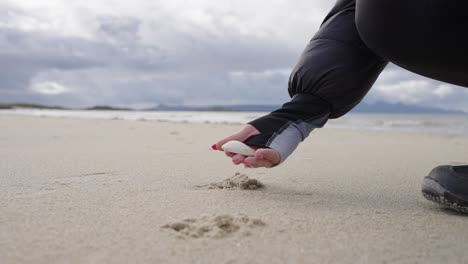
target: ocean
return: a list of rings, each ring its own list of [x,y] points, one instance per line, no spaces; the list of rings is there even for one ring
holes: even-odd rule
[[[468,114],[464,115],[460,114],[379,114],[357,113],[350,113],[343,117],[328,122],[326,127],[341,129],[371,131],[394,131],[408,133],[417,133],[447,135],[459,135],[468,136]],[[157,121],[201,123],[236,124],[244,124],[254,119],[266,114],[266,112],[246,112],[176,111],[93,111],[59,110],[17,109],[11,110],[0,110],[0,115],[18,115],[69,118],[99,119],[120,120],[147,121]]]

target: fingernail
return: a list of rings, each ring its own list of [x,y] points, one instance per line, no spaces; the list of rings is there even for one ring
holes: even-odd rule
[[[216,144],[215,144],[210,147],[214,150],[217,150],[217,148]]]

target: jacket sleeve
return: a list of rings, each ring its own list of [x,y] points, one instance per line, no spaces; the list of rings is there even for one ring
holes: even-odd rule
[[[248,145],[275,149],[281,156],[282,163],[310,133],[313,129],[323,127],[329,118],[337,118],[345,114],[358,104],[367,93],[388,62],[377,56],[364,45],[357,31],[355,23],[355,1],[339,0],[323,22],[319,30],[308,44],[302,54],[290,77],[288,91],[291,97],[290,101],[284,104],[281,108],[248,123],[260,131],[260,135],[254,136],[244,141]]]

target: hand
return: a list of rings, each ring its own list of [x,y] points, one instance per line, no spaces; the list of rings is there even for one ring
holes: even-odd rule
[[[260,167],[264,167],[269,168],[279,163],[281,160],[280,156],[278,152],[272,149],[268,148],[252,148],[255,149],[255,157],[249,157],[242,155],[229,152],[224,153],[229,157],[231,157],[233,163],[237,165],[242,164],[246,167],[256,168]],[[230,136],[219,141],[214,145],[212,147],[213,149],[223,151],[221,147],[227,142],[232,140],[236,140],[242,142],[253,136],[261,134],[256,128],[249,124],[247,124],[238,132]]]

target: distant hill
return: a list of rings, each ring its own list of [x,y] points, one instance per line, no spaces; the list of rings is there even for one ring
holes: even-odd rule
[[[281,106],[279,105],[243,105],[221,106],[205,106],[201,107],[179,106],[175,106],[159,105],[158,107],[152,108],[147,110],[154,111],[226,111],[249,112],[256,112],[254,111],[265,112],[272,111]]]
[[[0,109],[11,109],[20,108],[39,109],[58,109],[62,110],[69,109],[59,106],[51,106],[38,104],[22,103],[13,103],[11,104],[0,104]]]
[[[110,111],[114,110],[125,111],[133,111],[133,109],[129,108],[116,107],[103,105],[99,105],[82,109],[80,108],[70,108],[59,106],[52,106],[39,104],[23,103],[14,103],[10,104],[0,104],[0,109],[14,109],[18,108],[35,109],[56,110],[105,110]]]
[[[401,103],[393,104],[382,102],[377,102],[373,104],[361,103],[352,110],[352,112],[357,113],[414,113],[425,114],[423,113],[432,114],[465,114],[464,112],[460,111],[443,110],[443,109],[428,107],[414,106],[402,104]]]
[[[134,111],[134,109],[128,108],[117,107],[102,105],[97,105],[99,106],[95,106],[84,109],[87,110],[91,110],[108,111]]]
[[[432,114],[466,114],[461,111],[452,111],[435,108],[415,106],[400,104],[393,104],[382,102],[378,102],[374,104],[361,103],[352,110],[353,113],[418,113],[425,114],[423,113]],[[258,111],[259,112],[269,112],[278,109],[281,105],[243,105],[221,106],[194,107],[180,106],[172,106],[160,105],[160,106],[147,110],[156,111],[229,111],[252,112]]]
[[[435,108],[406,105],[398,103],[399,104],[393,104],[382,102],[378,102],[373,104],[361,103],[352,110],[353,113],[407,113],[430,114],[466,114],[465,112],[459,111],[452,111]],[[157,107],[143,110],[146,111],[220,111],[253,112],[270,112],[278,109],[281,105],[242,105],[220,106],[219,105],[199,107],[183,106],[170,106],[161,104]],[[110,111],[114,110],[125,111],[134,111],[135,109],[102,105],[85,108],[69,108],[58,106],[53,106],[25,103],[15,103],[13,104],[0,104],[0,109],[28,108],[33,109],[48,109],[71,110],[95,110],[93,111],[101,110]]]

